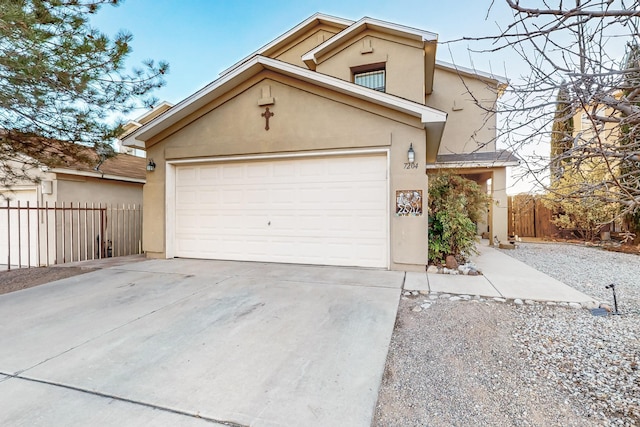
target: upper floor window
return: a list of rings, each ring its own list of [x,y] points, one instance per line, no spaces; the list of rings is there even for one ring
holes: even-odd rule
[[[371,67],[371,66],[365,68],[361,67],[352,70],[353,74],[353,80],[355,84],[370,88],[378,91],[385,92],[386,88],[386,73],[383,63],[382,67],[378,66]]]

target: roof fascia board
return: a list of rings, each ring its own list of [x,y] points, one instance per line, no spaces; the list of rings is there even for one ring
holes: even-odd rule
[[[430,170],[439,169],[449,169],[472,168],[484,168],[499,167],[518,166],[520,163],[517,161],[489,161],[483,162],[474,161],[470,162],[449,162],[431,163],[426,165],[426,169]]]
[[[279,45],[284,43],[298,34],[310,28],[317,22],[326,22],[339,25],[340,26],[348,27],[354,23],[354,21],[320,13],[316,13],[288,31],[252,53],[234,64],[228,68],[219,73],[219,77],[227,74],[240,66],[252,58],[257,55],[261,55],[265,52]]]
[[[0,187],[0,192],[26,191],[35,191],[39,188],[38,187],[37,185],[29,184],[17,184],[9,186],[4,186]],[[6,203],[6,200],[4,200],[4,203]]]
[[[256,56],[240,67],[221,77],[179,103],[162,115],[129,134],[124,141],[125,145],[132,146],[144,145],[145,141],[171,126],[225,92],[236,86],[238,82],[243,81],[266,69],[342,93],[418,117],[425,126],[432,123],[446,123],[447,113],[433,108],[391,95],[377,91],[326,75],[318,73],[274,59],[260,56]]]
[[[507,85],[509,80],[505,77],[482,71],[472,68],[465,67],[443,61],[439,60],[436,60],[436,67],[445,69],[459,73],[470,77],[477,78],[484,80],[494,81],[501,85]]]
[[[139,124],[140,121],[142,121],[148,116],[156,112],[160,109],[166,106],[170,108],[174,105],[173,104],[167,101],[163,101],[158,104],[149,110],[145,112],[133,120],[130,121],[135,124]]]
[[[405,37],[410,36],[414,38],[419,38],[423,42],[430,41],[428,42],[437,41],[438,34],[405,26],[375,19],[367,17],[364,17],[333,37],[327,40],[302,56],[302,60],[313,70],[317,64],[320,57],[331,50],[337,45],[369,28],[375,30]]]
[[[105,174],[98,171],[94,172],[86,171],[81,171],[69,169],[59,168],[53,168],[48,170],[48,172],[59,174],[63,174],[70,175],[90,177],[104,179],[121,181],[146,184],[146,179],[141,179],[122,176],[117,175]]]
[[[365,100],[416,116],[420,117],[423,124],[434,123],[442,123],[446,122],[447,113],[421,104],[361,86],[327,75],[319,73],[279,61],[266,58],[262,58],[267,61],[266,68],[292,76],[311,83]]]
[[[142,147],[146,147],[144,141],[155,134],[153,129],[160,126],[159,132],[166,129],[171,125],[186,117],[192,112],[205,105],[208,101],[208,95],[222,90],[242,75],[246,74],[246,79],[264,69],[260,64],[260,56],[255,56],[240,67],[220,77],[186,98],[167,111],[166,113],[152,120],[146,124],[127,135],[123,141],[123,145],[138,147],[140,143]],[[163,122],[169,122],[169,125],[162,126]]]

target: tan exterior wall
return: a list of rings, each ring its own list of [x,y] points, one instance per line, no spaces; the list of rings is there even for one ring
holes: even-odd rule
[[[489,87],[488,83],[468,77],[462,77],[454,71],[437,68],[435,72],[433,93],[427,97],[426,104],[449,114],[440,146],[439,154],[445,154],[495,151],[496,121],[495,115],[487,116],[484,110],[474,103],[474,97],[487,106],[491,106],[495,103],[496,97],[495,88]],[[473,93],[473,98],[468,92]]]
[[[255,79],[248,87],[239,88],[237,93],[230,94],[227,100],[205,114],[199,113],[193,123],[184,123],[148,149],[148,157],[152,157],[157,164],[156,171],[148,174],[144,192],[144,249],[150,257],[166,257],[166,235],[159,235],[158,230],[167,230],[165,188],[168,160],[271,153],[308,152],[321,153],[328,150],[361,149],[373,147],[389,148],[390,154],[389,196],[390,240],[390,267],[395,269],[424,271],[427,260],[427,216],[407,217],[395,217],[396,190],[421,190],[426,198],[427,182],[424,170],[426,147],[425,132],[418,119],[378,107],[362,101],[328,91],[319,91],[315,87],[268,73]],[[264,85],[270,85],[275,102],[269,109],[275,114],[270,120],[270,131],[265,131],[265,120],[261,115],[265,108],[257,105]],[[413,144],[418,164],[414,169],[405,169],[409,144]]]
[[[366,31],[344,46],[322,58],[316,69],[320,73],[325,74],[348,81],[353,81],[352,68],[372,64],[385,63],[386,75],[386,93],[396,95],[420,103],[424,103],[424,53],[421,43],[412,44],[406,40],[376,33],[372,31]],[[372,52],[362,53],[365,46],[372,48]]]
[[[112,205],[119,204],[131,204],[142,205],[142,190],[143,184],[100,179],[96,178],[59,174],[57,174],[57,179],[54,183],[54,195],[57,201],[61,202],[99,203]]]

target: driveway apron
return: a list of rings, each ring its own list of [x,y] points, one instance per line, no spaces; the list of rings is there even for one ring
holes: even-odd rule
[[[0,425],[155,425],[320,426],[333,425],[370,426],[405,273],[362,269],[175,259],[152,260],[101,270],[25,290],[0,296],[0,399],[4,410],[0,411]]]

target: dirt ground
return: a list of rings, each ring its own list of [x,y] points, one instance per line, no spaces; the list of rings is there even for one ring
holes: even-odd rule
[[[58,280],[90,272],[96,270],[91,268],[69,267],[41,267],[37,268],[32,268],[14,269],[0,272],[0,294],[4,294],[36,286]]]

